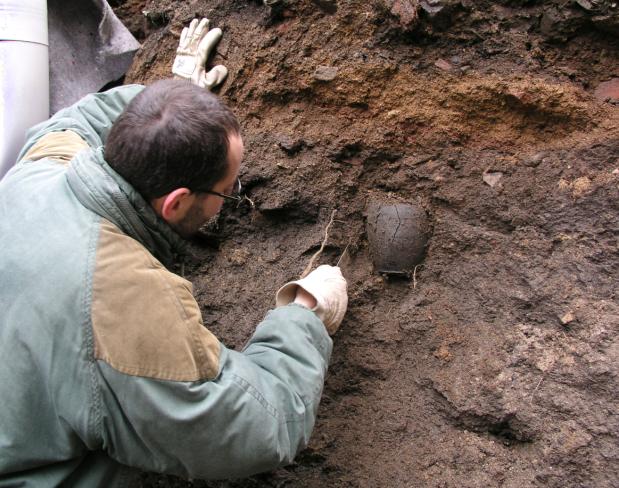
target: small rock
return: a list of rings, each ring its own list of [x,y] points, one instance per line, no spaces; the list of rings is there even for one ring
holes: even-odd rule
[[[619,78],[615,78],[608,81],[600,83],[596,89],[594,95],[597,99],[601,101],[614,100],[619,100]]]
[[[277,143],[280,148],[289,155],[293,155],[299,152],[305,146],[305,142],[301,139],[293,139],[289,137],[284,135],[277,136]]]
[[[407,29],[415,25],[418,19],[418,6],[416,1],[410,0],[393,0],[390,11],[394,16],[398,17],[402,26]]]
[[[524,164],[527,166],[532,167],[537,167],[543,161],[546,156],[547,155],[543,152],[538,152],[529,159],[525,160]]]
[[[448,362],[451,361],[452,357],[451,353],[448,347],[449,346],[442,344],[438,349],[434,351],[433,355],[438,359],[440,359]]]
[[[407,430],[408,426],[408,419],[404,419],[397,423],[394,428],[394,431],[399,432],[404,432]]]
[[[443,59],[439,59],[433,64],[437,67],[445,71],[450,71],[454,68],[453,67],[449,62]]]
[[[576,320],[576,318],[573,312],[572,311],[568,311],[567,313],[560,318],[560,320],[563,325],[567,325],[572,322]]]
[[[617,168],[613,170],[612,173],[614,175],[619,175],[619,168]]]
[[[562,177],[559,181],[558,185],[559,189],[564,191],[569,189],[571,187],[571,183],[565,179],[563,178]]]
[[[503,175],[503,173],[501,172],[484,172],[482,178],[485,183],[494,188],[499,182]]]
[[[150,27],[159,28],[168,25],[170,18],[167,12],[163,11],[143,10],[142,13],[146,19]]]
[[[432,16],[433,15],[441,11],[444,7],[441,0],[420,0],[419,5],[424,11]]]
[[[245,265],[248,260],[250,256],[249,250],[241,249],[233,249],[227,257],[228,262],[233,266],[241,266]]]
[[[316,69],[313,76],[316,80],[323,81],[332,81],[336,77],[338,73],[338,68],[334,67],[319,65]]]
[[[593,8],[593,7],[592,3],[588,0],[576,0],[576,4],[577,3],[582,7],[587,10],[592,10]]]
[[[573,194],[575,198],[581,197],[587,194],[591,191],[592,187],[592,182],[587,176],[583,176],[573,181],[571,185]]]

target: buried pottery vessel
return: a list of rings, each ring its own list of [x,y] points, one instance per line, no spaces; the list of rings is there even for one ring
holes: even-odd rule
[[[391,275],[408,276],[413,272],[415,266],[420,263],[424,256],[429,232],[429,222],[425,210],[419,205],[403,203],[392,203],[373,201],[368,204],[366,227],[372,260],[376,271],[380,273]]]

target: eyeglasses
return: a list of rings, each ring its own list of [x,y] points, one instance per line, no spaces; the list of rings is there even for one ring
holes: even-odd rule
[[[237,178],[233,187],[231,195],[227,195],[217,192],[210,190],[206,190],[196,189],[196,191],[213,195],[218,196],[225,199],[237,202],[241,202],[244,198],[241,196],[242,186],[241,182],[239,178]]]

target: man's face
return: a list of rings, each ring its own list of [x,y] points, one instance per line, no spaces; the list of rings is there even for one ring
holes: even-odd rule
[[[195,235],[202,226],[219,213],[223,204],[223,198],[216,195],[201,193],[192,193],[193,200],[184,217],[178,222],[170,226],[180,235],[185,238]],[[241,163],[243,158],[244,148],[241,136],[236,134],[231,134],[229,138],[228,163],[228,170],[226,176],[211,188],[213,191],[227,195],[231,194],[234,188],[239,172]]]

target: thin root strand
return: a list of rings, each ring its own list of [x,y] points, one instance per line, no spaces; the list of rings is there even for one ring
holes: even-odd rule
[[[328,240],[329,236],[329,231],[332,224],[333,224],[335,215],[337,211],[335,208],[332,212],[330,219],[325,229],[325,235],[323,240],[319,249],[311,258],[307,266],[303,272],[300,277],[301,279],[306,277],[311,271],[316,261],[322,253]]]

